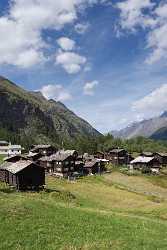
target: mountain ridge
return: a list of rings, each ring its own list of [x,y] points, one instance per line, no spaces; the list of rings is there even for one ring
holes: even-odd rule
[[[148,119],[142,120],[143,121],[133,123],[122,129],[118,131],[111,131],[112,135],[115,137],[126,139],[129,139],[134,138],[138,136],[142,136],[148,138],[152,138],[153,135],[159,130],[166,127],[167,129],[167,111],[165,111],[159,116]],[[156,139],[159,139],[157,135]]]
[[[83,119],[79,117],[73,112],[66,107],[63,103],[52,100],[48,100],[39,92],[27,91],[14,83],[5,78],[0,75],[0,103],[1,107],[0,112],[0,128],[10,134],[15,134],[16,136],[21,138],[21,142],[22,140],[32,138],[32,143],[51,143],[56,142],[61,143],[62,140],[74,140],[81,136],[84,137],[96,137],[101,135],[98,131],[91,126],[88,122]]]

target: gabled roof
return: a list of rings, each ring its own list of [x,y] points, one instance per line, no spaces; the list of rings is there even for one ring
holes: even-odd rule
[[[153,154],[157,154],[163,157],[167,157],[167,153],[163,153],[157,152]]]
[[[93,167],[96,163],[97,165],[97,161],[95,160],[93,161],[91,161],[85,162],[84,168],[90,168]]]
[[[16,158],[21,159],[25,159],[27,158],[21,155],[14,155],[12,156],[6,157],[2,160],[7,161],[9,161]]]
[[[151,152],[142,152],[141,156],[142,155],[146,155],[144,156],[152,157],[153,155],[153,153]]]
[[[31,150],[27,156],[28,157],[32,157],[40,155],[40,153],[31,152]]]
[[[47,162],[56,161],[63,161],[67,159],[67,158],[71,156],[71,155],[64,153],[59,151],[59,152],[56,153],[51,155],[52,156],[44,156],[39,159],[41,161],[49,161]]]
[[[71,156],[72,155],[67,154],[62,152],[62,154],[60,151],[58,152],[57,153],[50,156],[50,159],[53,161],[63,161],[67,159],[67,158]]]
[[[22,149],[22,146],[20,145],[9,145],[9,148],[12,149]]]
[[[75,150],[61,150],[56,153],[58,153],[67,155],[72,156],[76,153],[78,152]]]
[[[109,151],[111,152],[109,153],[119,153],[123,151],[125,151],[125,149],[113,149]]]
[[[33,152],[37,150],[42,149],[44,150],[49,148],[53,146],[47,144],[45,145],[46,144],[42,145],[44,144],[40,145],[33,145],[32,149],[29,151]]]
[[[9,142],[5,141],[0,141],[0,146],[2,144],[9,145]]]
[[[21,160],[19,161],[18,161],[14,163],[10,162],[6,162],[1,165],[0,164],[0,169],[9,171],[10,173],[15,174],[21,171],[26,168],[32,164],[33,164],[33,162],[26,160]]]
[[[140,156],[136,158],[130,162],[130,164],[141,163],[149,163],[150,162],[155,158],[153,157]]]

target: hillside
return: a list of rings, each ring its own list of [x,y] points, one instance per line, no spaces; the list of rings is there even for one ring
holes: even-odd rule
[[[167,127],[164,127],[158,130],[154,133],[152,134],[151,138],[155,140],[167,140]]]
[[[166,249],[167,243],[166,235],[167,227],[167,181],[166,176],[129,176],[116,172],[102,176],[92,176],[81,179],[74,183],[65,180],[61,180],[51,177],[47,177],[47,190],[37,193],[26,192],[17,192],[9,189],[5,185],[0,183],[0,229],[2,233],[0,240],[0,249],[5,250],[11,250],[18,249],[25,250],[29,249],[34,250],[70,250],[107,250],[112,249],[117,250],[146,249],[144,250],[161,249]]]
[[[119,131],[114,131],[110,132],[112,133],[114,137],[124,138],[128,139],[138,137],[136,136],[141,136],[149,138],[150,136],[152,139],[152,135],[157,131],[162,128],[167,127],[167,112],[164,112],[161,116],[139,122],[134,123],[123,129]],[[156,138],[154,137],[156,139],[161,139],[160,137],[156,136]]]
[[[0,137],[4,136],[10,138],[14,138],[14,139],[23,143],[47,143],[60,144],[64,140],[73,140],[80,136],[91,137],[96,137],[101,134],[96,130],[87,122],[77,116],[64,105],[62,103],[52,100],[48,100],[43,97],[41,93],[37,92],[29,92],[17,86],[17,85],[0,76]]]

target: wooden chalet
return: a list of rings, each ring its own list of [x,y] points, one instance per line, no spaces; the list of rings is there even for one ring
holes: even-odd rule
[[[162,153],[156,152],[155,154],[154,152],[154,156],[157,160],[158,159],[162,166],[167,166],[167,153]]]
[[[0,167],[0,181],[4,182],[18,189],[19,190],[26,190],[31,189],[36,190],[45,185],[45,173],[43,168],[36,164],[30,161],[26,160],[20,160],[16,162],[4,162]]]
[[[95,174],[99,174],[104,171],[105,171],[105,167],[103,166],[99,160],[93,159],[95,160],[85,162],[84,166],[83,167],[83,174],[86,175]]]
[[[46,173],[50,173],[56,176],[60,177],[64,177],[66,178],[72,174],[75,170],[75,157],[71,155],[61,151],[58,152],[48,157],[43,157],[39,159],[39,162],[40,166],[44,168]]]
[[[114,164],[115,165],[125,165],[129,163],[131,159],[131,157],[127,151],[123,149],[113,149],[109,151],[105,156],[106,159],[110,161],[110,163]]]
[[[161,164],[159,160],[154,157],[138,156],[140,157],[138,157],[130,162],[130,166],[132,166],[129,168],[133,169],[140,170],[144,172],[159,172],[160,168],[161,168]]]
[[[50,145],[32,145],[30,150],[29,154],[32,153],[39,153],[44,156],[47,155],[45,156],[49,156],[57,152],[57,150],[54,146]]]

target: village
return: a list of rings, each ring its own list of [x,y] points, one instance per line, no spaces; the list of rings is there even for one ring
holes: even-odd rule
[[[19,190],[37,190],[45,188],[45,176],[49,175],[54,177],[67,179],[70,181],[74,181],[78,178],[90,175],[102,175],[100,174],[111,172],[109,166],[120,167],[127,167],[129,172],[139,171],[143,174],[154,174],[158,175],[161,169],[167,165],[167,153],[151,152],[143,152],[134,157],[133,154],[122,148],[113,148],[106,152],[96,152],[92,155],[85,153],[81,155],[75,150],[69,150],[59,149],[51,145],[32,145],[28,153],[22,153],[23,148],[19,145],[13,145],[6,141],[0,141],[0,155],[4,156],[2,164],[0,166],[0,181],[6,183],[6,184]]]

